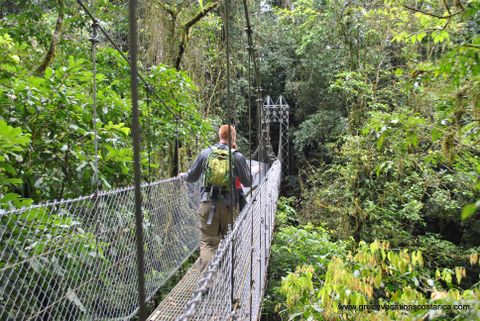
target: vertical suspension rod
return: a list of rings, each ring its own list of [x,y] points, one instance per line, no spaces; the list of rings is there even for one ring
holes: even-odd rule
[[[139,120],[138,91],[138,67],[137,63],[138,53],[137,14],[137,0],[129,0],[129,38],[130,64],[132,112],[132,135],[134,159],[134,176],[135,198],[136,237],[137,257],[138,287],[139,315],[139,321],[146,321],[146,303],[144,266],[143,231],[142,197],[141,190],[140,144],[141,138]]]
[[[230,2],[229,0],[225,0],[224,6],[225,6],[224,14],[225,18],[224,24],[225,28],[226,56],[226,66],[227,88],[227,95],[226,99],[228,114],[228,118],[227,122],[228,126],[228,136],[229,142],[228,146],[229,156],[229,176],[230,180],[229,193],[229,210],[230,220],[232,224],[229,231],[233,231],[233,202],[232,195],[236,190],[234,192],[235,185],[232,185],[233,178],[232,165],[233,167],[232,160],[232,132],[231,128],[233,121],[230,94],[230,49],[229,34],[230,30],[229,21],[229,8]],[[232,234],[232,240],[230,248],[231,267],[230,272],[230,302],[232,313],[234,313],[234,287],[235,281],[234,277],[235,263],[234,256],[235,250],[234,246],[235,244],[234,240],[236,240]]]
[[[250,190],[253,197],[253,193],[252,191],[253,187],[252,164],[252,122],[251,85],[251,54],[249,50],[248,59],[248,123],[249,155],[250,183]],[[253,238],[254,228],[253,213],[251,210],[250,215],[250,268],[250,277],[249,284],[250,288],[249,303],[249,320],[252,321],[253,315],[253,290],[254,286],[253,275],[253,263],[254,255]]]
[[[178,176],[179,172],[179,124],[180,117],[177,115],[175,119],[175,144],[173,154],[173,176]]]
[[[250,178],[252,181],[250,185],[251,190],[253,188],[252,165],[252,106],[251,101],[252,97],[251,92],[251,81],[252,83],[251,74],[252,51],[252,47],[251,35],[252,31],[248,15],[248,8],[246,2],[247,1],[243,1],[246,18],[246,22],[247,26],[245,30],[247,34],[248,65],[248,132],[249,146],[249,158]],[[254,283],[253,272],[254,250],[254,228],[253,213],[251,213],[250,222],[250,258],[249,285],[250,289],[249,298],[249,320],[252,321],[253,319],[253,292],[255,281]],[[257,201],[254,198],[252,202]]]
[[[92,78],[93,83],[92,96],[93,121],[94,137],[94,154],[95,152],[94,161],[94,177],[95,191],[96,197],[99,191],[98,158],[98,138],[97,117],[98,119],[97,110],[97,87],[96,76],[97,72],[96,61],[96,48],[99,41],[98,38],[98,25],[95,21],[92,24],[92,34],[90,39],[91,45],[93,75]]]
[[[98,152],[98,130],[97,121],[98,117],[97,108],[97,85],[96,78],[97,72],[96,59],[98,39],[98,25],[94,22],[92,25],[92,31],[90,40],[91,44],[92,64],[92,99],[93,119],[94,141],[94,175],[93,177],[95,186],[94,199],[95,230],[95,242],[96,254],[95,269],[96,277],[98,277],[99,269],[99,264],[98,260],[99,256],[99,242],[99,227],[98,206],[99,183]]]
[[[147,118],[148,133],[146,141],[147,141],[148,165],[148,183],[152,182],[151,181],[151,164],[152,144],[152,140],[153,136],[152,129],[152,125],[151,118],[152,120],[151,109],[151,90],[150,86],[145,86],[147,98],[146,96],[147,114],[148,120]]]
[[[257,134],[258,146],[262,146],[262,130],[261,121],[262,115],[261,104],[263,101],[262,97],[261,80],[261,76],[256,57],[257,54],[254,46],[253,39],[253,32],[250,20],[248,8],[247,0],[243,0],[244,13],[245,17],[248,46],[248,49],[252,57],[253,63],[253,67],[255,76],[257,99],[256,98],[257,106],[257,130],[259,131]]]
[[[244,11],[248,44],[248,48],[253,64],[256,87],[256,113],[257,121],[256,119],[257,127],[257,139],[259,148],[257,158],[261,162],[265,159],[262,152],[263,148],[263,131],[262,120],[263,116],[262,105],[263,101],[262,96],[261,81],[261,77],[257,62],[257,55],[253,41],[253,32],[249,16],[247,0],[243,0]],[[262,185],[260,185],[259,201],[261,221],[259,232],[259,250],[258,248],[259,277],[257,287],[259,291],[259,295],[261,294],[262,282],[262,226],[264,222],[262,203]],[[253,301],[251,298],[250,307],[250,321],[253,317]],[[262,170],[259,171],[260,177],[262,176]],[[253,260],[254,256],[252,254],[251,259]],[[253,227],[252,229],[252,238],[253,236]],[[253,290],[252,286],[251,290]]]

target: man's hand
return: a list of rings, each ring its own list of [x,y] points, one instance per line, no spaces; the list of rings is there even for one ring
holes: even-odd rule
[[[187,180],[188,176],[188,173],[184,172],[180,173],[179,173],[177,177],[184,180]]]

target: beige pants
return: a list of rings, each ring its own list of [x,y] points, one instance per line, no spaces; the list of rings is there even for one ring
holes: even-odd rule
[[[228,225],[232,223],[232,215],[234,222],[238,214],[238,210],[236,208],[232,209],[232,213],[230,213],[230,208],[221,202],[217,202],[215,208],[212,219],[211,224],[207,224],[209,215],[211,210],[211,202],[202,202],[199,209],[201,234],[200,241],[200,258],[202,262],[202,267],[206,268],[213,257],[218,247],[220,241],[226,234],[228,230]]]

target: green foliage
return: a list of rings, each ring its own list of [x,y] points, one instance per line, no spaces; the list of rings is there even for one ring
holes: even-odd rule
[[[280,276],[282,272],[289,270],[293,271],[297,265],[310,264],[318,265],[320,269],[325,268],[327,263],[331,257],[345,250],[346,244],[340,243],[333,243],[329,241],[329,235],[325,229],[308,224],[299,228],[291,226],[282,228],[275,234],[275,242],[272,246],[272,260],[274,268],[271,271],[273,278]]]
[[[315,281],[323,277],[329,261],[335,256],[340,255],[346,250],[348,243],[342,241],[332,242],[327,230],[321,227],[315,227],[309,224],[303,226],[295,227],[298,223],[296,211],[292,206],[295,202],[295,198],[280,198],[277,211],[276,220],[276,224],[277,228],[271,249],[271,256],[269,266],[269,287],[264,304],[264,308],[267,312],[272,314],[280,308],[279,303],[284,301],[286,297],[283,291],[287,291],[288,285],[283,285],[282,278],[284,275],[295,271],[297,266],[310,265],[315,267]],[[301,283],[310,284],[309,277],[303,277]],[[290,276],[290,281],[296,285],[295,276]],[[301,271],[311,271],[314,267],[310,267]],[[297,289],[302,292],[302,284]],[[307,298],[307,293],[310,289],[304,293]]]
[[[353,238],[359,246],[350,257],[340,253],[336,259],[330,259],[327,272],[311,261],[298,263],[299,268],[283,267],[288,274],[275,296],[282,305],[283,319],[328,320],[344,319],[373,320],[402,319],[401,312],[361,313],[356,314],[334,311],[339,303],[365,303],[418,301],[426,303],[459,301],[468,304],[478,299],[478,267],[469,265],[469,253],[478,252],[479,167],[479,110],[479,1],[374,1],[368,2],[298,1],[273,10],[271,26],[276,25],[279,33],[272,37],[271,51],[265,58],[273,74],[280,67],[290,72],[286,75],[274,76],[272,91],[285,91],[293,112],[293,134],[302,195],[298,217],[300,221],[325,226],[341,239]],[[428,316],[433,319],[476,319],[468,313],[451,314],[440,311],[410,312],[405,319]],[[376,244],[376,240],[388,240],[396,250],[385,250],[391,257],[371,253],[366,242]],[[408,267],[406,272],[399,272],[418,258],[420,251],[425,262]],[[302,235],[304,227],[292,229],[289,233]],[[283,254],[296,247],[293,243],[282,249]],[[360,257],[369,257],[370,262],[358,261]]]
[[[320,111],[310,116],[302,123],[294,134],[293,142],[295,146],[296,154],[297,159],[302,162],[307,162],[306,156],[308,155],[309,164],[328,161],[332,159],[335,151],[334,148],[336,140],[346,131],[346,122],[344,117],[342,117],[338,112],[328,111]]]
[[[3,58],[0,70],[0,103],[6,107],[0,112],[0,116],[13,126],[22,128],[31,138],[30,147],[12,162],[24,184],[15,192],[35,200],[58,199],[90,193],[95,188],[92,180],[94,168],[94,143],[92,97],[89,93],[92,88],[91,63],[87,57],[60,56],[42,77],[29,73],[27,45],[16,43],[10,36],[6,35],[0,39],[0,50]],[[130,184],[133,178],[131,143],[129,124],[131,116],[130,111],[128,71],[118,52],[108,48],[99,48],[97,59],[97,130],[99,149],[99,173],[100,185],[105,188]],[[157,89],[160,94],[158,98],[150,96],[150,101],[142,100],[141,105],[146,137],[144,159],[145,172],[149,172],[147,158],[157,167],[156,163],[160,162],[159,155],[170,153],[178,125],[180,140],[186,148],[196,142],[190,133],[195,131],[202,142],[210,128],[196,110],[195,87],[186,74],[161,66],[151,68],[147,78]],[[174,116],[166,111],[165,104],[183,119],[182,123],[176,125]],[[168,175],[168,168],[164,168],[165,172],[156,174]],[[120,72],[114,72],[114,67]]]
[[[463,208],[461,216],[462,220],[466,220],[475,214],[480,208],[480,199],[476,200],[478,201],[468,204]],[[480,175],[479,175],[477,180],[476,189],[480,191]],[[477,174],[480,174],[480,166],[478,167],[477,168]]]
[[[300,0],[292,1],[248,1],[262,9],[252,15],[264,91],[272,95],[285,94],[292,108],[291,127],[302,200],[280,200],[277,230],[271,260],[270,311],[279,303],[280,315],[300,319],[328,319],[340,302],[379,302],[386,299],[396,302],[469,302],[478,298],[478,288],[466,289],[479,281],[467,259],[479,244],[479,128],[480,104],[479,21],[480,0],[442,1],[326,1]],[[53,61],[42,76],[34,73],[49,48],[57,14],[57,1],[7,0],[0,15],[0,207],[27,205],[30,198],[36,201],[77,196],[95,190],[94,169],[92,74],[89,42],[86,33],[89,21],[77,13],[78,6],[66,6],[64,29]],[[195,153],[196,137],[205,142],[212,124],[231,117],[247,132],[247,102],[250,91],[241,2],[231,3],[231,61],[226,62],[221,15],[217,9],[204,16],[187,34],[181,26],[214,2],[165,2],[142,5],[140,38],[149,44],[141,48],[145,78],[157,88],[155,95],[142,88],[140,105],[143,132],[142,163],[146,180],[170,175],[177,129],[182,143],[180,154],[182,165]],[[101,39],[97,55],[99,170],[102,189],[132,183],[129,68],[120,55]],[[125,7],[115,2],[101,0],[91,4],[92,10],[122,49],[127,49]],[[79,231],[73,218],[55,217],[45,219],[45,227],[67,245],[73,238],[87,250],[91,249],[91,235]],[[26,255],[58,245],[44,241],[46,231],[41,227]],[[371,319],[372,315],[380,320],[402,318],[397,312],[374,314],[341,314],[345,318]],[[231,66],[230,96],[233,116],[224,105],[226,93],[225,63]],[[164,57],[169,63],[181,54],[183,73],[158,63]],[[18,224],[11,231],[23,236],[22,227],[31,224],[24,216],[14,218]],[[429,318],[469,318],[468,314],[438,315],[430,311]],[[332,241],[332,234],[336,239],[355,240],[351,255],[345,253],[351,241]],[[186,51],[179,53],[179,43],[188,40]],[[82,257],[64,258],[82,266]],[[375,239],[389,240],[395,251]],[[469,259],[477,265],[479,256]],[[312,223],[296,227],[300,221]],[[166,110],[168,106],[180,120]]]
[[[269,268],[269,291],[266,296],[265,309],[271,313],[275,312],[281,315],[285,313],[282,303],[286,301],[300,304],[305,304],[306,309],[312,309],[312,306],[307,304],[310,296],[313,295],[312,274],[315,268],[315,279],[317,282],[324,277],[328,263],[334,256],[341,255],[346,249],[348,243],[342,242],[332,242],[326,230],[322,228],[310,225],[306,225],[298,228],[291,226],[281,228],[276,232],[271,251],[271,258]],[[298,271],[296,266],[309,266]],[[286,279],[281,278],[287,273]],[[297,273],[293,273],[296,269]]]
[[[22,159],[21,153],[30,141],[29,136],[22,133],[21,129],[9,126],[4,120],[0,119],[0,208],[19,207],[25,206],[30,204],[31,200],[20,197],[18,194],[9,192],[12,186],[18,186],[21,182],[20,178],[16,178],[17,174],[16,169],[11,164],[11,159]]]
[[[304,150],[307,145],[311,156],[304,159],[307,164],[316,168],[305,166],[301,172],[307,183],[304,187],[304,210],[302,214],[306,219],[326,222],[345,236],[354,235],[356,240],[389,239],[394,245],[412,245],[417,235],[432,233],[457,245],[476,246],[478,242],[471,242],[477,228],[475,223],[459,220],[463,208],[463,218],[473,216],[477,209],[478,191],[475,186],[477,181],[479,135],[478,124],[478,48],[464,44],[469,41],[476,43],[474,16],[478,15],[476,1],[463,8],[453,8],[466,15],[459,14],[447,21],[409,9],[396,2],[386,1],[375,5],[350,3],[343,9],[334,1],[324,5],[322,15],[327,16],[329,10],[337,19],[330,29],[321,32],[342,35],[335,47],[350,55],[346,70],[338,69],[332,76],[328,93],[343,101],[348,123],[348,134],[340,136],[314,114],[300,123],[295,142],[298,150]],[[440,3],[419,4],[418,10],[441,16],[446,14]],[[321,130],[330,135],[326,140],[316,133]],[[405,49],[395,48],[395,42],[401,42]],[[295,10],[289,10],[291,16],[296,14]],[[333,120],[327,123],[335,128]],[[353,48],[360,52],[353,55]],[[318,12],[314,5],[310,9]],[[354,25],[358,31],[351,31]],[[314,129],[317,123],[321,129]]]
[[[314,286],[313,282],[314,268],[311,266],[304,265],[306,266],[297,267],[295,273],[290,273],[284,278],[283,278],[280,290],[286,297],[285,304],[288,308],[289,315],[289,319],[294,319],[307,314],[314,315],[315,311],[321,311],[321,308],[317,305],[313,305],[310,299],[314,294]],[[295,306],[304,306],[304,311],[301,312],[296,311]]]
[[[325,170],[320,170],[311,174],[310,184],[314,187],[305,196],[312,201],[305,204],[306,218],[327,220],[332,228],[337,224],[351,226],[344,234],[359,233],[362,239],[371,240],[373,236],[391,240],[395,244],[409,244],[413,235],[421,234],[427,231],[436,233],[458,244],[462,241],[462,235],[469,235],[476,227],[462,224],[459,213],[463,207],[478,194],[475,188],[476,176],[475,168],[479,161],[468,149],[477,147],[468,141],[463,139],[465,149],[456,149],[453,156],[451,150],[446,150],[448,131],[442,140],[432,141],[432,137],[447,130],[440,119],[438,125],[429,123],[428,116],[407,110],[394,112],[371,112],[369,120],[359,136],[346,136],[335,164]],[[451,232],[454,226],[458,229],[456,233]]]
[[[47,68],[44,77],[18,73],[11,83],[4,86],[0,90],[7,93],[5,102],[10,108],[1,114],[11,123],[26,128],[32,137],[31,148],[25,156],[26,162],[18,162],[17,167],[21,169],[23,177],[28,186],[27,195],[36,199],[62,198],[91,192],[91,178],[93,171],[93,134],[92,130],[93,120],[90,95],[85,95],[85,88],[89,88],[92,75],[83,59],[77,60],[69,56],[68,65],[57,69]],[[127,146],[129,130],[123,124],[113,125],[128,116],[128,101],[124,99],[113,99],[117,94],[111,91],[111,86],[101,86],[109,81],[100,73],[96,78],[102,88],[98,93],[100,109],[106,117],[99,116],[98,132],[102,156],[108,157],[104,153],[110,149],[118,149]],[[101,170],[101,179],[107,187],[114,178],[102,175],[105,171]],[[108,113],[107,105],[118,113]]]
[[[275,221],[277,229],[293,225],[298,224],[297,215],[294,206],[297,201],[295,197],[290,197],[288,198],[281,196],[278,201]]]
[[[478,303],[480,292],[478,285],[470,290],[461,291],[453,284],[459,284],[465,276],[465,268],[459,267],[453,269],[437,269],[435,274],[424,268],[423,254],[419,251],[397,250],[389,249],[389,243],[376,241],[369,244],[361,241],[355,251],[343,255],[329,258],[326,272],[320,269],[321,273],[325,273],[323,277],[317,279],[315,265],[304,265],[283,278],[280,291],[286,298],[282,304],[289,320],[414,320],[428,316],[432,320],[450,318],[465,320],[475,320],[480,307]],[[460,310],[448,309],[416,309],[409,311],[402,309],[385,309],[383,305],[419,305],[456,305],[460,304],[469,305],[469,309]],[[356,305],[356,310],[342,309],[341,305]],[[474,265],[478,260],[478,255],[470,257]]]

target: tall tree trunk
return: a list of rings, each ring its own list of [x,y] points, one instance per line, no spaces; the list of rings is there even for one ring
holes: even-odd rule
[[[181,61],[183,57],[185,50],[188,37],[188,30],[182,30],[181,35],[181,39],[178,47],[177,58],[176,56],[174,67],[175,65],[175,69],[180,70]]]
[[[62,34],[64,20],[65,10],[65,5],[64,0],[57,0],[58,8],[58,15],[56,23],[55,28],[51,41],[50,46],[44,59],[41,65],[37,68],[35,72],[42,75],[53,60],[56,53],[56,49],[57,45],[61,38]]]

